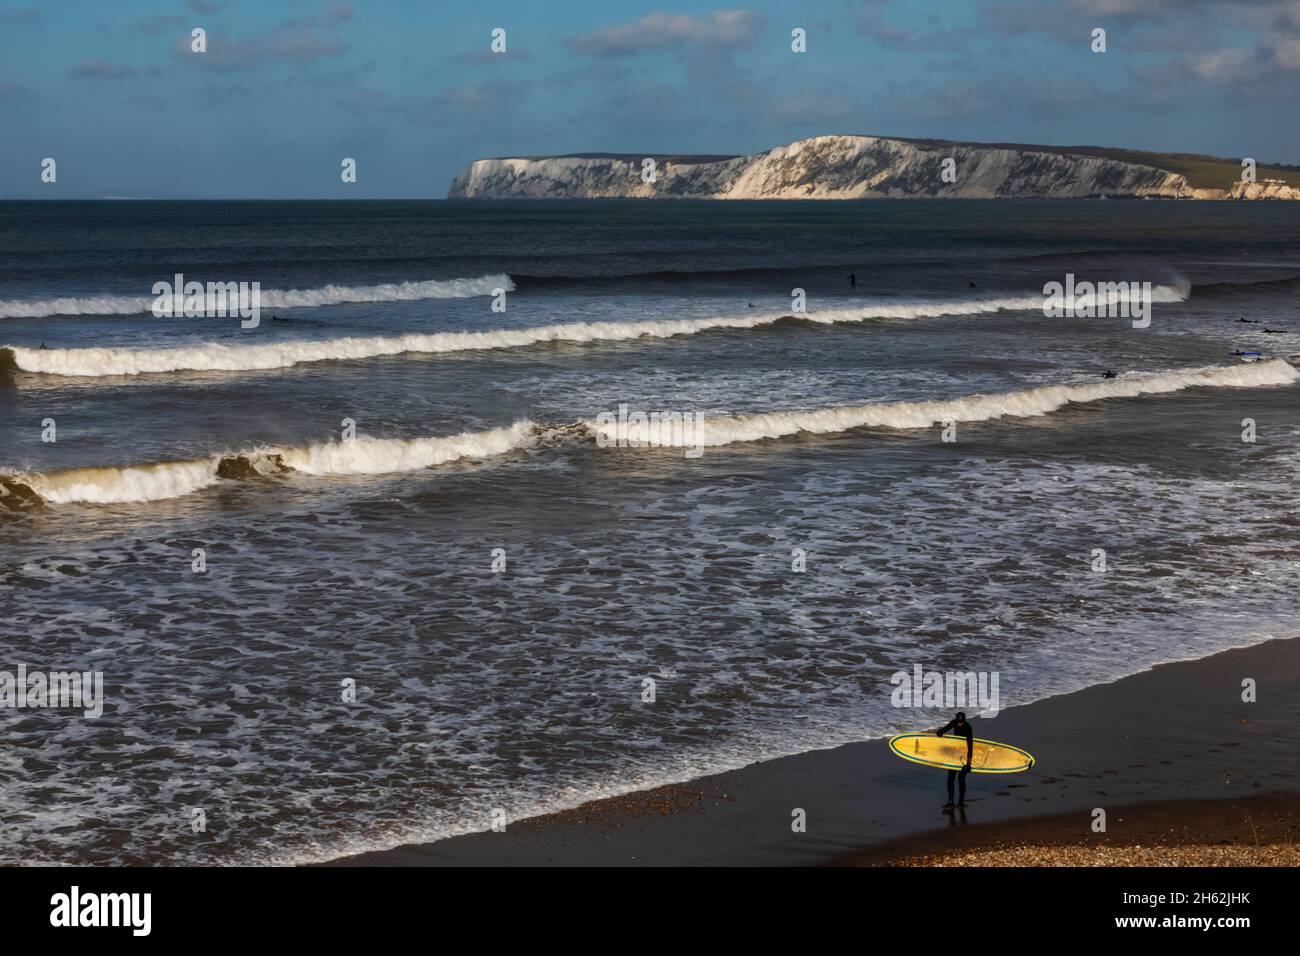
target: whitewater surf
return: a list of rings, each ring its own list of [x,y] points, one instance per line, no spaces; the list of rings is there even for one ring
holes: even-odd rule
[[[508,275],[499,274],[470,278],[412,281],[361,286],[326,285],[320,288],[282,290],[270,289],[259,292],[261,308],[290,309],[354,303],[395,302],[461,298],[493,295],[496,288],[511,292],[515,288]],[[71,296],[52,298],[0,299],[0,318],[39,318],[57,316],[123,316],[153,312],[160,301],[157,293],[146,296]],[[201,297],[199,311],[211,311]],[[173,309],[176,316],[187,315],[186,309]]]
[[[31,494],[50,504],[151,502],[181,497],[208,488],[224,478],[284,477],[295,472],[316,476],[345,477],[412,472],[463,459],[485,459],[534,446],[555,447],[578,439],[604,445],[602,438],[614,439],[619,423],[597,419],[565,424],[539,425],[525,419],[500,428],[448,436],[411,439],[360,437],[350,440],[219,454],[200,459],[118,467],[80,468],[46,474],[10,473],[2,478],[13,497],[12,508],[29,507]],[[662,429],[665,447],[711,447],[789,437],[800,433],[823,435],[863,428],[918,429],[941,423],[1044,416],[1069,404],[1172,393],[1195,388],[1258,388],[1290,385],[1300,381],[1300,371],[1283,359],[1251,364],[1162,371],[1097,382],[1045,386],[1001,394],[967,396],[950,400],[887,403],[706,418],[702,416],[689,431]]]
[[[91,378],[196,371],[253,371],[287,368],[303,363],[356,360],[413,353],[432,354],[525,347],[554,341],[580,344],[668,338],[718,330],[763,328],[788,318],[829,325],[877,320],[902,320],[970,316],[1011,311],[1042,310],[1042,296],[1019,296],[892,303],[886,302],[793,314],[786,312],[687,319],[661,319],[645,321],[560,323],[531,328],[409,334],[401,336],[350,337],[320,340],[295,340],[231,345],[214,343],[174,348],[56,348],[4,347],[16,369],[31,373]],[[1155,302],[1182,301],[1183,290],[1163,285],[1154,291]]]

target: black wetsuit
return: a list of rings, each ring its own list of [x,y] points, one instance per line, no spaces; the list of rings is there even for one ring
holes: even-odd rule
[[[953,804],[954,788],[954,780],[959,783],[959,798],[956,803],[964,805],[966,786],[966,778],[970,771],[971,762],[973,757],[973,731],[968,719],[960,729],[954,719],[941,729],[937,731],[938,736],[942,736],[951,731],[965,737],[967,742],[967,757],[966,766],[959,770],[948,770],[947,782],[948,803]]]

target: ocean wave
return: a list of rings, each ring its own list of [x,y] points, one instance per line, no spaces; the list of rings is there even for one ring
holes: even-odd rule
[[[79,468],[45,474],[0,474],[0,509],[20,510],[41,504],[146,502],[181,497],[229,478],[287,477],[295,473],[340,477],[411,472],[462,459],[486,459],[519,449],[618,439],[617,425],[592,420],[543,426],[521,419],[510,426],[449,436],[408,439],[359,438],[351,442],[333,442],[286,448],[269,448],[193,460],[121,467]],[[1100,382],[1043,386],[997,394],[979,394],[946,400],[888,403],[705,418],[686,427],[661,429],[657,439],[671,447],[713,447],[806,434],[833,434],[866,427],[902,429],[924,428],[948,421],[975,422],[1007,417],[1040,417],[1070,404],[1175,392],[1195,388],[1246,388],[1290,385],[1300,381],[1300,371],[1282,359],[1256,363],[1195,368],[1129,375]]]
[[[950,400],[872,404],[811,410],[706,418],[696,427],[661,428],[659,435],[671,447],[711,447],[785,437],[801,433],[830,434],[866,427],[905,429],[929,427],[944,422],[975,422],[1007,417],[1039,417],[1070,404],[1175,392],[1197,387],[1244,388],[1289,385],[1300,381],[1300,371],[1282,359],[1234,366],[1218,366],[1129,375],[1094,383],[1045,386],[998,394],[976,395]],[[616,437],[616,424],[586,422],[587,428],[609,440]]]
[[[501,274],[477,277],[406,282],[354,287],[335,285],[299,290],[263,290],[260,294],[261,309],[282,309],[371,302],[416,301],[430,299],[463,298],[491,295],[497,287],[511,292],[515,287],[508,275]],[[0,318],[14,318],[93,315],[131,315],[151,312],[157,296],[103,296],[0,300]]]
[[[27,486],[46,502],[54,504],[75,503],[114,503],[159,501],[184,496],[216,483],[217,458],[121,467],[102,467],[76,468],[45,474],[11,476]]]
[[[1233,297],[1290,294],[1300,290],[1300,276],[1294,276],[1256,281],[1223,281],[1211,283],[1197,284],[1195,288],[1197,297],[1207,297],[1224,296]]]
[[[444,436],[410,439],[359,438],[349,442],[330,442],[290,448],[267,448],[197,459],[120,467],[75,468],[48,473],[0,475],[8,495],[0,495],[0,506],[12,500],[14,509],[40,504],[21,494],[28,489],[46,504],[73,504],[143,503],[182,497],[213,485],[226,478],[282,477],[298,472],[314,476],[352,476],[392,474],[413,471],[463,459],[484,459],[530,445],[536,436],[533,424],[525,420],[502,428]]]
[[[633,340],[644,337],[665,338],[716,330],[761,328],[791,318],[825,325],[887,319],[915,319],[968,316],[1008,311],[1042,310],[1045,297],[1039,294],[1017,296],[910,302],[876,302],[868,305],[803,313],[758,313],[690,319],[660,319],[629,322],[567,323],[520,329],[409,334],[401,336],[355,337],[321,340],[297,340],[245,345],[206,344],[176,348],[95,348],[39,349],[8,346],[14,367],[26,372],[79,377],[100,377],[195,371],[246,371],[269,370],[322,361],[355,360],[411,353],[429,354],[522,347],[549,342],[591,343]],[[1152,292],[1155,302],[1181,302],[1187,290],[1173,286],[1158,286]]]
[[[521,290],[545,287],[647,285],[658,283],[722,282],[740,280],[750,284],[767,280],[803,284],[800,278],[828,274],[841,283],[848,273],[855,272],[860,279],[875,272],[886,272],[900,266],[912,269],[925,266],[941,266],[951,273],[955,266],[968,266],[971,273],[1011,264],[1031,264],[1045,262],[1076,263],[1085,259],[1114,256],[1113,251],[1102,249],[1078,249],[1019,255],[1009,255],[994,259],[978,254],[937,258],[919,258],[912,256],[874,260],[860,265],[858,260],[800,263],[796,265],[724,266],[709,268],[669,268],[636,272],[537,273],[531,274],[512,272],[511,277]],[[620,265],[626,258],[620,253],[608,253],[608,260]],[[583,258],[585,262],[600,263],[603,257],[599,254]]]
[[[282,463],[295,471],[318,476],[344,476],[388,474],[414,471],[465,458],[480,459],[495,456],[530,445],[536,436],[532,422],[522,420],[509,426],[480,432],[468,432],[453,436],[415,439],[358,439],[354,441],[318,444],[286,450],[281,456]]]

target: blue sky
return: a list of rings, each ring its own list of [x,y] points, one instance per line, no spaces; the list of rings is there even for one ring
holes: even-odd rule
[[[1253,157],[1262,162],[1300,163],[1300,0],[806,0],[791,2],[670,3],[456,0],[53,0],[0,0],[0,197],[433,198],[444,196],[451,177],[475,157],[592,151],[747,153],[820,133],[836,132],[1069,145],[1088,144]],[[358,183],[342,184],[338,167],[343,156],[358,160]],[[47,155],[58,161],[58,184],[40,183],[40,162]],[[189,52],[192,28],[207,30],[208,53]],[[790,30],[806,29],[808,53],[790,52]],[[491,30],[506,29],[507,53],[490,53]],[[1091,52],[1091,32],[1106,29],[1107,52]]]

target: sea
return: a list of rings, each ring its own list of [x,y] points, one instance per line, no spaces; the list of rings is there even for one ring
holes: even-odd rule
[[[356,202],[0,202],[0,864],[299,864],[472,832],[591,800],[917,727],[917,714],[894,705],[892,675],[914,669],[998,674],[1002,708],[1294,632],[1300,604],[1300,354],[1300,204],[1142,201],[551,201]],[[1046,317],[1044,287],[1070,281],[1151,283],[1149,323],[1118,315]],[[261,318],[154,313],[156,282],[258,282]],[[28,675],[79,672],[102,681],[100,713],[16,693],[19,667]],[[608,423],[657,415],[674,428],[614,435]]]

